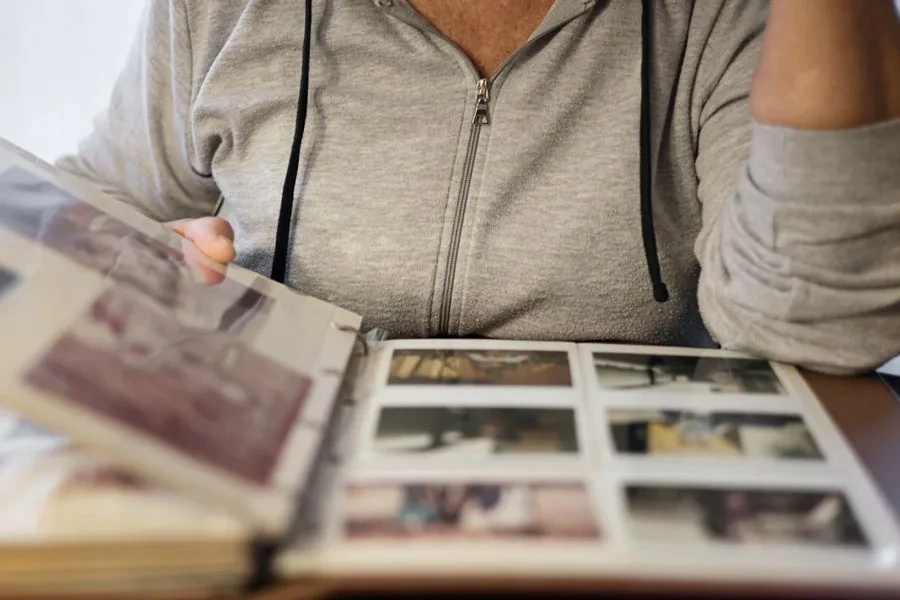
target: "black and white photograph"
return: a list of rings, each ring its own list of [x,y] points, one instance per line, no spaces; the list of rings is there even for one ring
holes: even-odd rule
[[[46,180],[21,169],[11,169],[0,175],[0,225],[56,251],[87,268],[108,277],[119,284],[131,287],[168,310],[183,324],[205,330],[231,331],[249,339],[259,333],[271,311],[272,299],[261,291],[226,277],[214,285],[198,277],[181,252],[80,200]]]
[[[656,456],[669,455],[775,459],[795,459],[820,460],[824,458],[802,416],[761,413],[701,412],[670,410],[611,409],[606,414],[616,450],[619,454]]]
[[[572,380],[567,351],[553,351],[482,349],[476,350],[454,349],[413,349],[393,351],[388,383],[392,385],[484,385],[507,386],[572,386]]]
[[[575,413],[571,408],[504,408],[460,407],[383,407],[379,414],[373,447],[376,453],[403,454],[482,456],[502,454],[569,454],[578,452]]]
[[[1,266],[0,267],[0,300],[2,300],[16,285],[19,281],[19,276],[13,272]]]
[[[636,391],[692,395],[717,394],[749,394],[780,395],[785,393],[784,387],[769,363],[762,359],[613,353],[604,353],[593,354],[593,364],[599,386],[605,390],[620,391]]]
[[[632,536],[639,541],[676,543],[680,546],[692,543],[726,543],[750,546],[789,546],[858,548],[867,546],[867,540],[845,496],[837,490],[741,489],[639,485],[626,488],[627,524]]]
[[[505,483],[466,481],[457,483],[436,482],[422,483],[359,483],[348,486],[344,498],[343,512],[345,535],[351,539],[424,539],[447,540],[532,539],[595,540],[600,537],[600,531],[593,513],[589,494],[583,483],[567,482],[509,482]]]

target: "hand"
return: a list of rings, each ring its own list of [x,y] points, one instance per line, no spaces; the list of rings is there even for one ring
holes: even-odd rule
[[[209,284],[218,284],[224,279],[226,267],[235,258],[234,239],[234,232],[229,222],[217,217],[204,217],[195,219],[184,219],[163,224],[183,238],[183,251],[187,264],[196,271],[203,282]]]

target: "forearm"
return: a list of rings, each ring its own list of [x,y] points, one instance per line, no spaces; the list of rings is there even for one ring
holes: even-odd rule
[[[751,93],[751,109],[755,120],[764,124],[812,130],[845,129],[900,118],[900,24],[890,0],[772,0],[769,19]]]

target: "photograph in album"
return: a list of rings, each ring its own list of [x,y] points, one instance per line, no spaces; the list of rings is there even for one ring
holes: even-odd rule
[[[821,460],[823,456],[801,416],[759,413],[697,412],[677,410],[611,409],[606,412],[616,450],[622,454],[655,455],[679,455],[781,459],[802,459]]]
[[[195,458],[255,484],[267,484],[311,386],[311,379],[254,350],[241,338],[226,332],[202,331],[183,325],[160,307],[126,287],[108,289],[70,329],[64,332],[23,377],[27,385],[56,395],[166,443]]]
[[[626,491],[628,528],[635,539],[642,541],[675,543],[682,547],[687,544],[719,542],[751,546],[770,545],[861,548],[867,546],[867,540],[845,496],[841,492],[833,490],[755,489],[700,487],[658,486],[644,484],[629,486]]]
[[[388,384],[396,385],[455,385],[538,386],[572,386],[572,379],[567,352],[551,351],[487,349],[470,350],[456,349],[406,349],[393,351]]]
[[[227,278],[209,286],[200,276],[195,268],[188,265],[182,252],[136,229],[65,192],[52,183],[21,169],[11,169],[0,175],[0,225],[46,247],[57,251],[83,266],[108,277],[117,283],[134,289],[170,311],[173,318],[200,329],[233,331],[248,339],[256,335],[270,312],[272,299],[259,291]]]
[[[608,353],[593,354],[594,370],[599,386],[605,390],[614,391],[640,391],[691,395],[718,394],[754,394],[781,395],[786,391],[769,363],[760,359],[646,354]]]
[[[448,540],[508,539],[525,538],[575,540],[599,539],[600,533],[588,492],[582,483],[517,482],[501,483],[467,481],[459,483],[358,483],[349,485],[345,491],[343,514],[345,535],[352,539],[394,539],[398,538]]]
[[[373,447],[375,452],[388,454],[397,453],[413,454],[486,456],[500,454],[569,454],[578,452],[575,413],[572,408],[445,407],[441,406],[387,406],[380,409]]]

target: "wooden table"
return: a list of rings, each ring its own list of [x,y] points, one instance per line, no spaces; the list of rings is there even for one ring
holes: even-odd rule
[[[455,598],[464,593],[485,592],[494,597],[529,597],[533,595],[611,597],[774,598],[885,598],[885,593],[865,595],[853,590],[810,586],[802,589],[755,585],[751,588],[731,585],[711,585],[698,582],[650,582],[631,579],[594,581],[584,580],[569,580],[562,584],[558,581],[537,581],[530,579],[495,581],[472,579],[418,579],[411,578],[378,580],[365,579],[324,582],[285,582],[246,597],[247,600],[279,600],[317,598],[375,598],[418,597],[426,594],[433,600],[437,598]],[[894,509],[900,514],[900,427],[900,404],[878,377],[839,378],[809,373],[803,373],[838,426],[850,442]],[[183,597],[182,600],[200,600],[200,597]],[[893,596],[900,598],[900,590]]]

